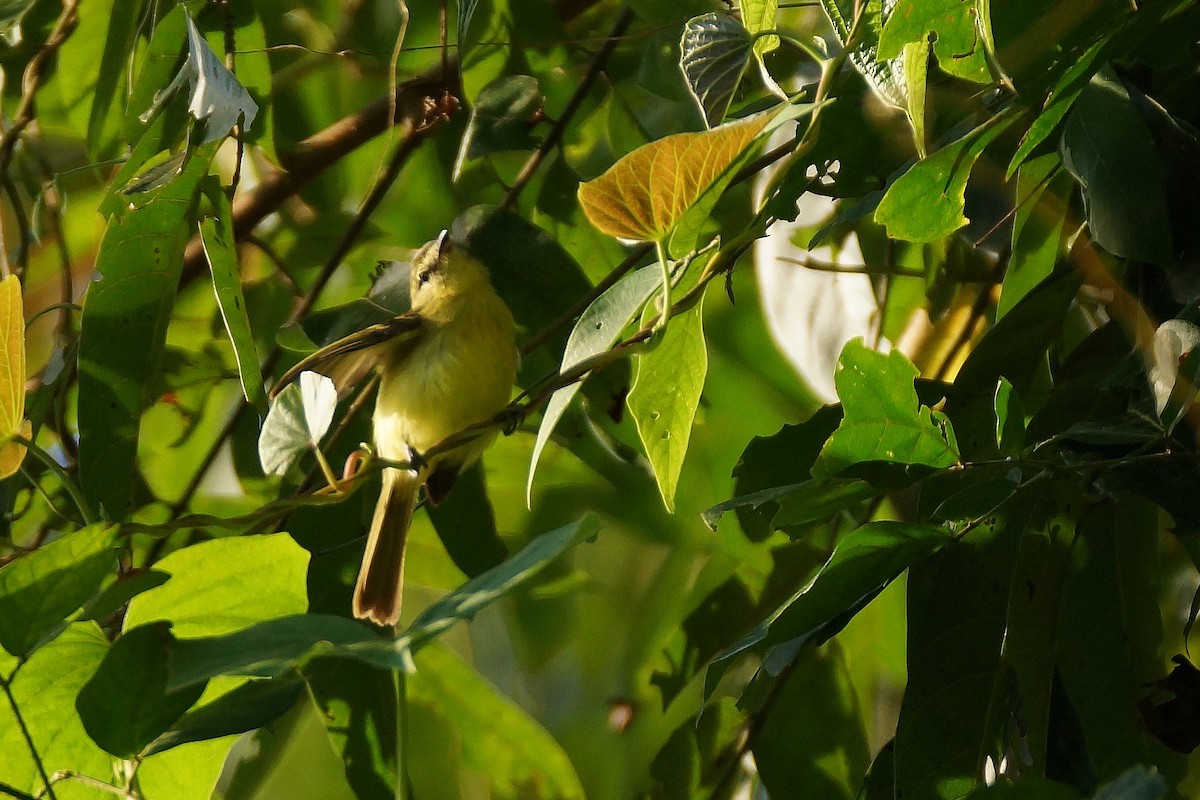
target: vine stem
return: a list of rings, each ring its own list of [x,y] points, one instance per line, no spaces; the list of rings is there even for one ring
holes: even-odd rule
[[[58,800],[52,787],[52,783],[19,708],[11,688],[11,675],[8,679],[0,678],[0,687],[7,699],[15,720],[32,757],[50,800]]]
[[[51,456],[33,441],[19,434],[12,434],[11,440],[25,447],[29,453],[40,461],[58,477],[76,505],[86,525],[94,524],[98,519],[87,500],[78,486],[62,466]]]

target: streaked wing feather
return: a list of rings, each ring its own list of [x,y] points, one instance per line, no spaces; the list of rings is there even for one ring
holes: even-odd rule
[[[377,323],[331,343],[304,358],[286,372],[272,388],[270,394],[272,399],[304,371],[312,371],[329,377],[334,383],[340,398],[374,368],[378,361],[375,353],[368,351],[387,345],[395,346],[402,342],[414,340],[422,325],[420,314],[408,312],[381,323]]]

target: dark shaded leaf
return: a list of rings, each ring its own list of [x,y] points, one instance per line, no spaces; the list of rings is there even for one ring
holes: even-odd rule
[[[251,680],[222,695],[215,700],[185,714],[146,747],[142,755],[147,756],[187,743],[219,738],[233,734],[243,733],[271,723],[293,707],[304,688],[304,681],[295,676],[277,679]]]

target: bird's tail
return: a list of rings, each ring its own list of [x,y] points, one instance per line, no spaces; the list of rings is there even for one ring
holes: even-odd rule
[[[367,544],[355,589],[353,607],[355,617],[369,620],[381,626],[395,625],[400,615],[405,547],[408,533],[420,486],[418,477],[411,471],[388,468],[383,471],[383,484],[374,514]]]

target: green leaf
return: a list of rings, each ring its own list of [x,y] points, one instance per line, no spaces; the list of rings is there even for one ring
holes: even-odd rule
[[[269,475],[282,475],[306,452],[317,447],[332,421],[338,399],[335,384],[330,378],[316,372],[304,371],[297,380],[284,388],[271,405],[258,439],[258,452],[263,471]]]
[[[1164,169],[1148,127],[1132,101],[1124,85],[1109,66],[1095,75],[1079,96],[1063,129],[1060,150],[1063,164],[1082,186],[1091,234],[1103,248],[1114,255],[1162,264],[1170,260],[1173,253],[1169,214],[1166,202]]]
[[[96,72],[96,79],[87,130],[87,140],[89,151],[95,159],[100,156],[108,140],[107,121],[114,101],[125,82],[126,60],[134,48],[139,21],[146,0],[115,1],[109,9],[107,34],[105,38],[103,54]]]
[[[763,783],[771,797],[815,797],[852,800],[863,776],[870,764],[870,751],[849,669],[844,655],[834,640],[819,650],[810,649],[801,653],[782,680],[784,685],[772,693],[773,701],[761,716],[761,723],[753,730],[748,743]]]
[[[839,360],[835,381],[844,409],[844,419],[824,447],[813,469],[814,479],[836,475],[856,464],[874,461],[939,468],[958,464],[959,454],[953,430],[944,414],[920,405],[913,382],[919,372],[897,349],[885,354],[870,350],[859,337],[847,343]]]
[[[309,554],[284,533],[210,540],[173,552],[156,563],[155,568],[172,575],[165,584],[138,595],[131,601],[124,620],[125,630],[156,620],[171,621],[173,635],[181,637],[220,634],[240,629],[264,620],[302,612],[307,608],[306,576]]]
[[[256,729],[273,722],[294,706],[304,688],[304,681],[297,677],[286,677],[278,679],[251,680],[178,718],[170,727],[143,749],[143,756],[149,756],[187,743],[215,739]]]
[[[979,83],[987,83],[992,79],[978,33],[978,8],[974,0],[898,0],[888,14],[879,38],[878,59],[891,59],[900,56],[906,44],[926,40],[933,34],[933,48],[940,67],[950,75]]]
[[[1095,506],[1079,523],[1079,533],[1063,588],[1056,665],[1083,730],[1089,756],[1100,781],[1114,780],[1133,764],[1154,763],[1164,770],[1180,765],[1176,757],[1148,738],[1136,706],[1148,682],[1162,676],[1162,667],[1158,655],[1163,633],[1158,603],[1159,536],[1153,508],[1147,503],[1127,496],[1119,502]]]
[[[95,673],[79,692],[75,705],[89,736],[106,751],[122,758],[131,758],[142,752],[143,748],[166,730],[198,700],[205,687],[202,683],[167,691],[168,670],[167,657],[171,638],[168,624],[158,623],[137,627],[122,634],[109,649]]]
[[[737,19],[726,14],[711,12],[691,19],[685,25],[680,44],[680,67],[689,91],[709,128],[719,125],[723,120],[750,58],[752,41],[749,32]]]
[[[739,9],[741,13],[742,23],[751,36],[776,29],[777,0],[739,0]],[[780,43],[779,37],[773,34],[757,36],[754,42],[754,52],[761,59],[766,54],[778,48]]]
[[[115,571],[116,562],[113,550],[114,527],[97,524],[66,535],[14,560],[0,570],[0,643],[10,654],[26,657],[46,638],[64,626],[64,620],[97,592],[103,580]]]
[[[112,774],[113,759],[94,744],[85,731],[75,708],[76,695],[98,667],[108,647],[108,642],[98,627],[91,623],[72,625],[54,641],[34,652],[11,681],[10,688],[24,724],[49,776],[60,770],[68,770],[106,780]],[[43,782],[7,699],[0,701],[0,771],[0,781],[34,795],[44,794]],[[101,797],[95,790],[86,795],[66,790],[62,783],[55,786],[57,797],[64,798]]]
[[[258,358],[242,291],[240,273],[232,222],[232,208],[227,194],[218,188],[207,194],[216,204],[216,216],[203,219],[199,227],[202,244],[209,264],[218,305],[232,345],[245,398],[261,415],[267,413],[267,400],[263,386]]]
[[[201,179],[206,174],[212,149],[194,154],[180,175],[147,204],[110,219],[96,258],[97,281],[88,286],[79,345],[79,476],[82,488],[94,508],[103,508],[110,519],[123,520],[129,513],[136,466],[138,425],[159,371],[167,326],[183,264],[183,253],[191,228],[187,224]]]
[[[1016,119],[1012,114],[998,114],[956,141],[943,147],[928,157],[916,163],[890,185],[875,211],[874,222],[886,226],[890,237],[913,242],[931,242],[944,237],[967,224],[969,220],[964,215],[965,188],[975,163],[986,147]]]
[[[889,522],[870,522],[849,534],[841,541],[810,585],[795,594],[746,636],[716,657],[710,665],[705,681],[705,693],[710,694],[735,657],[751,649],[761,651],[773,645],[785,643],[797,648],[804,644],[821,644],[837,633],[861,609],[904,570],[926,558],[949,541],[947,531],[935,526]]]
[[[996,313],[997,319],[1003,317],[1017,302],[1051,274],[1063,253],[1071,182],[1070,174],[1060,168],[1061,164],[1056,154],[1048,154],[1020,166],[1016,189],[1017,205],[1013,222],[1012,251],[1006,270]]]
[[[958,799],[981,782],[987,757],[999,764],[1004,746],[1004,726],[1012,714],[1004,701],[1001,650],[1017,548],[1028,513],[1020,506],[1007,505],[1004,514],[993,515],[963,538],[911,568],[908,578],[908,679],[896,732],[895,755],[896,796]]]
[[[531,131],[537,123],[543,110],[544,100],[535,77],[527,75],[505,75],[491,82],[480,91],[473,104],[453,168],[453,179],[457,181],[467,163],[496,152],[533,149],[537,143]]]
[[[26,447],[10,437],[18,435],[28,439],[32,436],[31,423],[25,419],[26,379],[26,364],[25,319],[21,285],[16,275],[10,274],[0,281],[0,392],[0,480],[7,479],[17,472],[25,456]]]
[[[92,597],[84,606],[76,621],[100,620],[119,611],[135,596],[165,583],[171,576],[167,573],[153,569],[122,574],[100,593]]]
[[[927,157],[925,125],[925,111],[927,78],[930,44],[926,39],[919,42],[911,42],[905,45],[901,58],[904,79],[905,97],[904,110],[910,121],[913,131],[914,144],[919,158],[923,159]]]
[[[426,511],[447,553],[461,571],[469,577],[474,577],[500,564],[508,555],[508,549],[498,533],[492,504],[487,492],[483,469],[477,464],[459,474],[452,493],[439,506],[427,505]]]
[[[675,494],[708,366],[702,319],[702,303],[674,317],[656,347],[636,357],[636,375],[627,401],[667,510],[673,513]]]
[[[1008,379],[1001,376],[997,384],[995,395],[996,426],[997,446],[1001,456],[1014,456],[1020,453],[1024,446],[1025,429],[1024,414],[1019,396]]]
[[[597,532],[600,523],[595,515],[588,515],[576,522],[540,536],[504,562],[467,583],[424,610],[401,637],[393,640],[381,637],[367,625],[341,617],[311,614],[274,618],[230,634],[178,640],[172,645],[170,687],[184,686],[224,674],[275,677],[317,655],[335,654],[350,657],[381,668],[412,670],[412,654],[459,621],[472,618],[477,612],[534,576],[559,555]]]
[[[453,727],[456,741],[449,745],[460,753],[463,765],[486,778],[488,787],[495,797],[518,797],[529,800],[582,800],[585,796],[571,761],[556,740],[519,706],[503,695],[456,655],[441,647],[428,647],[417,659],[417,670],[406,680],[411,702],[426,706]]]
[[[661,271],[657,266],[644,268],[624,277],[594,300],[582,314],[572,330],[567,342],[559,371],[564,372],[611,347],[653,293],[662,283]],[[535,472],[541,455],[553,432],[572,400],[583,386],[578,382],[555,391],[544,409],[533,450],[526,485],[526,503],[530,503]]]

